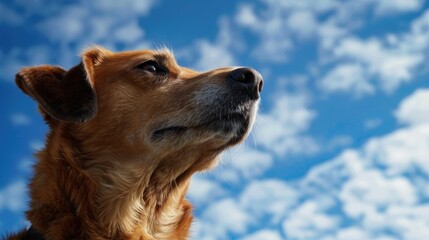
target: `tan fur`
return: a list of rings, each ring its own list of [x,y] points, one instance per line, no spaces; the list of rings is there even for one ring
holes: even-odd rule
[[[31,201],[27,217],[33,226],[48,239],[187,239],[192,219],[192,209],[185,196],[192,174],[213,167],[224,149],[241,141],[246,137],[250,128],[250,123],[246,133],[237,141],[231,142],[231,136],[224,133],[209,132],[203,127],[196,126],[179,138],[169,137],[154,143],[149,133],[167,123],[193,126],[206,103],[198,103],[194,99],[206,99],[197,95],[203,92],[204,86],[212,86],[220,91],[229,91],[224,79],[235,68],[224,68],[202,73],[178,66],[171,52],[165,50],[157,51],[144,50],[114,53],[99,47],[95,47],[83,52],[82,60],[87,79],[97,98],[97,114],[85,122],[62,121],[55,119],[31,91],[32,83],[21,80],[17,82],[23,90],[41,103],[41,111],[51,128],[46,140],[46,147],[37,154],[38,162],[35,167],[35,174],[29,186]],[[158,61],[169,70],[167,79],[161,79],[144,74],[135,67],[139,64],[150,59]],[[42,66],[36,71],[52,71],[50,66]],[[34,69],[28,68],[20,72],[27,75]],[[20,234],[8,239],[23,239]],[[64,70],[56,68],[59,72]]]

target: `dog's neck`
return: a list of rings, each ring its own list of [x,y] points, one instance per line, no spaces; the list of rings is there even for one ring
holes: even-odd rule
[[[46,149],[38,154],[39,162],[36,166],[35,176],[31,186],[31,208],[27,215],[34,226],[46,235],[62,232],[74,232],[69,230],[74,228],[76,235],[63,237],[70,240],[75,237],[79,239],[178,239],[177,236],[187,236],[192,219],[190,204],[184,199],[191,177],[194,172],[205,168],[214,161],[215,155],[195,155],[191,158],[185,153],[191,150],[173,153],[154,159],[149,159],[144,156],[144,150],[122,151],[112,146],[93,146],[87,141],[84,145],[73,136],[68,138],[69,142],[59,140],[64,138],[65,131],[53,131],[48,138]],[[49,179],[58,179],[58,182],[43,182]],[[81,145],[90,146],[83,149]],[[62,230],[66,225],[69,229]],[[88,151],[89,147],[95,151]]]
[[[97,207],[95,213],[97,220],[103,229],[110,231],[110,235],[115,236],[122,235],[129,236],[133,239],[139,239],[140,236],[144,236],[144,239],[152,237],[155,239],[176,239],[178,229],[188,228],[192,217],[190,214],[191,208],[184,198],[188,187],[191,175],[184,172],[174,177],[180,171],[172,171],[171,166],[167,166],[162,163],[153,166],[149,165],[141,164],[141,161],[148,161],[149,159],[130,158],[129,156],[114,156],[118,159],[110,159],[112,164],[94,167],[87,170],[92,172],[91,175],[97,176],[97,182],[98,188],[95,200]],[[104,161],[113,155],[107,156],[100,156],[98,160]],[[105,174],[110,171],[113,174]],[[177,160],[175,159],[168,159],[171,161]],[[186,222],[184,226],[182,222]]]

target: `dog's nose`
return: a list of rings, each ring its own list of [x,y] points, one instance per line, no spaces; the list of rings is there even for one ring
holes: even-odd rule
[[[246,92],[251,99],[254,100],[258,99],[260,97],[260,93],[262,89],[263,83],[263,79],[260,73],[254,69],[250,68],[238,68],[229,73],[227,79],[230,81],[235,85],[237,85],[241,87],[246,90]]]

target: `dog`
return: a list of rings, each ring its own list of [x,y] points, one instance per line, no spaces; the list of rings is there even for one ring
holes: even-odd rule
[[[192,217],[192,207],[185,197],[192,175],[197,172],[211,169],[218,163],[221,153],[226,149],[241,142],[247,137],[255,119],[263,83],[262,75],[252,68],[238,67],[227,67],[205,72],[198,72],[178,65],[171,51],[166,49],[113,52],[97,45],[82,52],[81,63],[67,71],[60,67],[47,65],[23,68],[16,75],[16,83],[21,90],[35,100],[45,121],[50,128],[44,149],[36,154],[38,161],[34,167],[35,173],[29,185],[30,205],[26,215],[32,227],[7,237],[7,239],[88,239],[92,240],[111,239],[175,239],[180,240],[188,238]]]

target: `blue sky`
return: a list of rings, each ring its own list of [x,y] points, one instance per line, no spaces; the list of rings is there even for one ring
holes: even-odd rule
[[[14,75],[21,66],[51,64],[71,67],[79,62],[79,51],[92,44],[99,44],[116,51],[167,46],[172,48],[181,65],[203,70],[229,65],[244,65],[256,68],[264,75],[265,81],[260,113],[254,131],[245,144],[226,152],[220,166],[213,171],[195,175],[188,196],[195,207],[195,223],[192,229],[194,239],[215,239],[276,240],[280,239],[351,240],[429,239],[429,81],[429,50],[429,3],[423,0],[308,0],[210,1],[136,0],[52,1],[0,0],[0,144],[0,233],[11,231],[26,225],[23,214],[27,203],[26,186],[34,159],[32,154],[42,147],[47,129],[38,113],[34,102],[18,90],[14,83]]]

